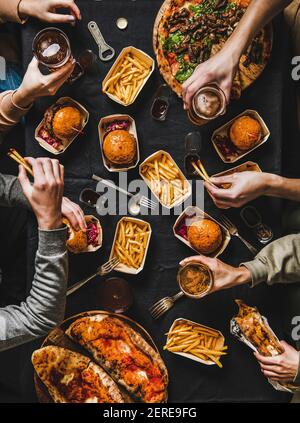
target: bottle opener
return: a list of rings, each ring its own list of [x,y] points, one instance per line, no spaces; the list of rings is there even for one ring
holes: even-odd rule
[[[99,56],[100,60],[106,62],[112,59],[115,55],[115,51],[112,47],[107,44],[96,22],[92,21],[88,23],[88,28],[99,48]]]

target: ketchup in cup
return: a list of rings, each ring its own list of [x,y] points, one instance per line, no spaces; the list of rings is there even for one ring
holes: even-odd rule
[[[39,32],[34,39],[33,44],[33,53],[39,62],[41,64],[47,67],[51,71],[59,68],[65,65],[72,57],[71,49],[69,40],[66,34],[62,31],[56,28],[49,27]]]
[[[204,87],[200,88],[194,96],[192,100],[192,106],[188,113],[190,120],[194,123],[198,125],[202,125],[222,115],[226,112],[226,97],[223,91],[215,84],[211,84]]]

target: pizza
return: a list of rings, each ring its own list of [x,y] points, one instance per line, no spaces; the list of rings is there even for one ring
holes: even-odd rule
[[[67,329],[66,333],[73,341],[78,343],[92,355],[96,363],[102,366],[107,372],[117,383],[125,388],[128,393],[138,400],[147,403],[158,403],[165,402],[167,398],[168,372],[159,354],[146,342],[144,338],[127,324],[115,317],[104,315],[96,315],[78,319]]]
[[[159,11],[154,27],[154,47],[160,71],[165,80],[178,95],[182,96],[182,85],[193,73],[198,65],[206,61],[220,50],[232,33],[247,9],[252,0],[166,0]],[[270,57],[272,46],[272,26],[269,25],[258,33],[245,53],[241,58],[239,67],[233,83],[232,98],[239,98],[242,90],[249,86],[263,71]]]
[[[123,403],[125,402],[117,385],[105,371],[98,365],[93,362],[87,357],[67,349],[55,346],[48,346],[33,352],[32,361],[36,373],[46,387],[53,401],[57,403]]]

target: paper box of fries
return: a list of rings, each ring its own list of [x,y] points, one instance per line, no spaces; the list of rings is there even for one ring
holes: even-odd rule
[[[139,170],[141,176],[159,202],[167,209],[171,209],[181,204],[190,197],[192,193],[192,189],[190,184],[170,154],[162,150],[160,150],[149,156],[140,166]]]
[[[227,347],[224,346],[225,340],[223,334],[219,331],[183,318],[179,318],[174,321],[167,335],[167,342],[163,349],[170,352],[206,365],[217,365],[221,368],[223,367],[219,359],[226,354]]]
[[[134,47],[130,46],[122,50],[109,72],[103,81],[102,86],[103,93],[116,102],[124,106],[128,106],[133,104],[153,72],[155,67],[155,62],[151,57],[142,51]]]
[[[101,152],[104,165],[109,172],[125,172],[136,167],[140,161],[140,157],[139,144],[136,126],[134,119],[128,115],[124,114],[116,114],[114,115],[106,116],[100,120],[98,127],[99,136]],[[105,157],[103,149],[103,145],[105,138],[109,133],[119,129],[126,130],[135,138],[136,148],[136,157],[132,162],[125,165],[118,165],[111,162]]]
[[[43,130],[44,124],[44,120],[39,124],[35,131],[35,139],[39,142],[40,146],[52,154],[57,155],[64,153],[66,151],[79,135],[82,130],[84,129],[88,122],[89,118],[89,113],[80,103],[69,97],[61,97],[54,105],[65,105],[63,104],[72,105],[80,111],[82,115],[82,123],[81,130],[76,132],[76,134],[66,141],[63,141],[59,147],[55,148],[48,142],[40,136],[41,130]]]
[[[240,300],[235,300],[239,307],[239,311],[238,315],[232,318],[230,322],[230,333],[254,351],[264,356],[276,356],[283,353],[283,349],[278,338],[270,327],[267,319],[259,313],[256,307],[252,307],[248,306]],[[291,392],[296,392],[299,388],[291,383],[285,384],[269,380],[270,384],[277,390]]]
[[[222,254],[225,250],[230,242],[231,238],[229,231],[221,224],[215,219],[199,208],[194,206],[188,206],[178,218],[174,225],[173,230],[175,237],[184,243],[192,249],[198,253],[199,253],[191,244],[188,239],[187,232],[189,226],[198,221],[203,219],[207,219],[212,221],[216,223],[220,227],[222,234],[222,242],[220,246],[212,253],[206,255],[210,257],[216,258]]]
[[[150,242],[152,231],[149,223],[139,219],[128,217],[123,217],[118,223],[116,229],[112,248],[110,258],[117,257],[121,263],[114,270],[124,273],[135,275],[139,273],[143,270]]]
[[[265,143],[266,143],[270,136],[270,132],[266,124],[260,115],[256,111],[252,110],[247,110],[242,113],[215,131],[212,136],[212,142],[217,153],[221,159],[225,163],[233,163],[239,160],[258,148]],[[260,124],[261,130],[261,136],[260,140],[254,147],[247,150],[240,150],[236,148],[230,139],[229,133],[231,127],[236,120],[243,116],[248,116],[256,120]],[[223,138],[223,141],[218,141]]]

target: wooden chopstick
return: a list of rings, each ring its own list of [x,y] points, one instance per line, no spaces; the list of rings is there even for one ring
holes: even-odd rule
[[[15,161],[19,164],[22,165],[31,176],[34,176],[33,172],[31,167],[21,155],[14,149],[10,149],[7,154],[11,159]]]
[[[210,180],[210,178],[204,168],[202,164],[200,161],[197,161],[201,163],[201,166],[202,170],[200,170],[198,166],[193,162],[192,161],[192,165],[200,177],[208,183],[215,188],[217,188],[217,186],[213,184]],[[203,168],[204,169],[204,173],[203,170]]]
[[[208,179],[210,178],[203,165],[200,159],[197,163],[199,167],[202,172],[206,177]]]
[[[208,177],[207,179],[206,174],[205,176],[194,162],[191,162],[192,165],[199,176],[204,180],[208,182]]]

